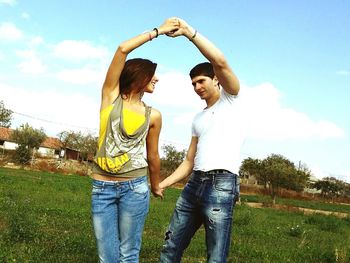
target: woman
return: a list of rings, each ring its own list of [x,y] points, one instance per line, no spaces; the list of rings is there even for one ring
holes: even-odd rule
[[[144,92],[152,93],[158,80],[155,74],[156,64],[146,59],[133,59],[126,61],[127,56],[130,52],[159,35],[170,33],[178,29],[179,23],[177,19],[168,19],[158,28],[146,33],[141,34],[120,44],[109,67],[102,89],[102,98],[100,112],[100,133],[97,152],[94,160],[95,164],[92,175],[93,182],[92,199],[92,215],[100,262],[138,262],[143,227],[149,206],[149,190],[147,180],[148,170],[150,175],[151,189],[154,196],[163,197],[163,190],[159,188],[160,174],[160,162],[158,150],[158,143],[161,126],[161,115],[159,111],[146,105],[141,99]],[[145,151],[147,155],[147,161],[144,156]]]

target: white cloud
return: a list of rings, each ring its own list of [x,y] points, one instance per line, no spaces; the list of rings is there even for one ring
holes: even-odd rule
[[[269,83],[265,83],[254,87],[250,87],[242,85],[239,99],[243,116],[251,120],[251,129],[250,138],[275,141],[280,140],[341,138],[344,136],[344,131],[335,124],[328,120],[313,120],[305,113],[300,112],[292,108],[284,107],[281,102],[282,95],[279,90]],[[205,103],[199,99],[193,90],[191,83],[187,75],[175,72],[168,72],[170,73],[158,74],[160,80],[157,84],[154,94],[145,96],[147,103],[160,108],[168,123],[172,125],[178,125],[182,127],[189,127],[195,113],[199,111],[204,107]],[[86,67],[79,69],[64,70],[56,74],[59,79],[73,84],[84,85],[91,83],[102,84],[105,73],[104,70]],[[36,56],[34,52],[24,51],[20,55],[28,59],[27,61],[35,61]],[[40,60],[37,66],[28,64],[22,64],[22,71],[26,68],[36,68],[40,69]],[[52,97],[60,98],[64,101],[63,95],[56,94]],[[78,99],[75,102],[79,101],[78,95],[74,95]],[[188,135],[187,129],[184,134]],[[24,94],[24,99],[28,96]]]
[[[76,69],[69,69],[63,70],[57,73],[57,78],[66,82],[69,83],[81,85],[85,85],[87,84],[94,83],[100,85],[102,85],[104,76],[105,73],[94,69],[92,69],[85,67],[86,68]]]
[[[338,179],[339,180],[346,181],[344,182],[350,183],[350,171],[341,171],[335,174],[336,173],[331,173],[322,169],[322,168],[316,165],[316,166],[309,167],[311,171],[313,176],[314,176],[318,179],[322,179],[321,180],[327,177],[334,177]]]
[[[257,139],[267,139],[278,140],[291,139],[314,138],[318,139],[335,138],[339,138],[344,136],[345,132],[335,124],[326,120],[313,120],[306,114],[291,108],[282,107],[280,100],[281,98],[281,94],[272,84],[266,83],[255,87],[242,87],[241,98],[244,112],[250,120],[251,126],[251,130],[250,137]]]
[[[33,50],[25,50],[21,51],[16,51],[17,56],[18,56],[24,59],[21,63],[17,65],[18,69],[23,73],[32,74],[41,74],[45,72],[46,71],[46,67],[42,62],[40,59]]]
[[[13,6],[17,4],[17,1],[15,0],[0,0],[0,5],[8,5]]]
[[[176,72],[167,72],[169,73],[157,74],[159,81],[156,85],[155,90],[150,99],[152,101],[164,105],[181,108],[197,109],[203,108],[204,103],[200,99],[195,93],[191,84],[190,78],[186,75]]]
[[[44,43],[44,39],[40,36],[36,36],[32,38],[29,43],[30,46],[37,46]]]
[[[24,117],[14,113],[15,120],[17,123],[17,127],[26,122],[35,128],[39,128],[43,127],[46,133],[50,136],[56,136],[60,131],[67,130],[73,130],[93,133],[97,135],[99,104],[98,99],[92,98],[85,95],[76,93],[66,94],[61,92],[51,91],[38,91],[28,90],[24,88],[15,87],[0,83],[1,100],[4,100],[6,107],[18,113],[22,113],[28,116],[31,116],[35,118]]]
[[[187,112],[179,114],[176,114],[174,118],[173,119],[173,123],[176,125],[187,125],[191,123],[192,123],[193,119],[195,116],[197,112],[198,111],[193,111],[191,112]]]
[[[145,94],[145,101],[150,105],[158,107],[164,117],[164,123],[166,122],[173,127],[183,127],[183,132],[186,136],[185,139],[188,139],[187,135],[189,134],[192,121],[196,113],[205,107],[205,102],[200,99],[193,89],[189,76],[178,72],[161,73],[157,73],[159,81],[156,85],[154,93],[150,95]],[[166,127],[161,131],[164,135],[168,134]]]
[[[71,61],[78,61],[88,59],[96,59],[100,60],[105,58],[108,54],[108,52],[106,48],[102,47],[95,47],[88,42],[86,41],[64,40],[56,45],[53,52],[55,56],[61,58]]]
[[[17,28],[14,24],[6,22],[0,25],[0,40],[4,40],[13,41],[20,40],[23,36],[23,34],[21,30]]]
[[[23,17],[21,18],[27,19],[25,20],[30,19],[30,15],[26,12],[22,12],[21,16]]]
[[[282,93],[270,83],[265,83],[254,87],[249,87],[242,84],[238,100],[244,119],[248,119],[250,124],[250,137],[255,139],[272,140],[305,139],[316,139],[339,138],[344,136],[345,132],[335,124],[327,120],[313,120],[306,114],[298,111],[292,108],[287,108],[281,105]],[[148,97],[151,105],[155,104],[160,105],[164,108],[172,107],[172,120],[175,125],[189,125],[192,121],[195,113],[204,108],[205,103],[201,101],[194,91],[188,76],[177,72],[170,72],[163,74],[157,74],[160,80],[156,87],[154,94]]]
[[[346,183],[350,183],[350,171],[341,171],[339,175],[336,177],[339,179],[348,182]]]
[[[335,73],[338,75],[340,75],[345,76],[350,74],[350,72],[345,70],[340,70]]]
[[[309,167],[309,168],[313,176],[320,180],[321,180],[326,177],[329,177],[330,176],[328,172],[324,171],[321,167],[317,166],[313,166]]]

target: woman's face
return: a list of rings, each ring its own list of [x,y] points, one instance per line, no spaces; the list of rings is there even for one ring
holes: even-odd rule
[[[159,80],[157,76],[155,75],[154,75],[151,80],[147,85],[144,90],[144,92],[151,93],[153,93],[154,89],[155,89],[155,85]]]

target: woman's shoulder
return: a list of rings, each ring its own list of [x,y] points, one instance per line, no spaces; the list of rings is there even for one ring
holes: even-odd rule
[[[161,117],[161,113],[158,109],[151,107],[150,106],[150,110],[151,118],[152,116],[155,117]]]
[[[162,116],[160,111],[152,107],[150,110],[150,120],[151,124],[154,123],[161,123],[162,119]]]
[[[122,101],[122,100],[120,93],[117,97],[112,100],[104,100],[102,99],[100,108],[100,112],[101,112],[106,109],[109,108],[113,107],[118,104],[119,105]]]

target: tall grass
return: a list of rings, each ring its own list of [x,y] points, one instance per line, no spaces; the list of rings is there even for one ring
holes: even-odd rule
[[[96,246],[92,228],[90,210],[90,179],[86,177],[0,168],[0,262],[68,262],[81,263],[97,262]],[[316,215],[306,216],[300,213],[273,210],[268,208],[256,209],[244,205],[240,205],[235,208],[235,213],[229,262],[313,262],[350,262],[350,218],[341,219],[331,216]],[[152,199],[149,213],[144,231],[140,262],[158,262],[159,255],[168,223],[180,190],[174,189],[168,189],[164,200]],[[206,262],[205,241],[204,229],[200,228],[186,251],[182,262]]]
[[[41,172],[33,172],[21,170],[0,169],[0,231],[1,235],[0,242],[0,262],[96,262],[94,237],[91,229],[89,207],[89,182],[86,178],[75,176],[66,176]]]

